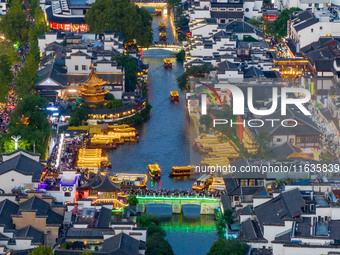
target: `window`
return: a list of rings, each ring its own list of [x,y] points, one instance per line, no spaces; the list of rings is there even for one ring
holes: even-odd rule
[[[226,8],[221,8],[218,10],[222,11],[226,11]]]
[[[310,7],[312,7],[312,4],[310,3],[307,5]]]
[[[69,192],[65,192],[64,195],[66,197],[71,197],[71,193]]]
[[[244,179],[242,179],[241,182],[241,186],[244,186],[242,187],[247,186],[248,186],[248,180]]]
[[[313,32],[313,27],[311,30],[312,34]]]
[[[249,12],[249,8],[246,8],[245,11],[248,12]]]
[[[210,10],[214,11],[218,11],[218,8],[213,8]]]
[[[320,26],[320,30],[324,29],[322,28],[324,27]]]
[[[243,11],[243,9],[242,8],[238,8],[235,10],[239,11]],[[249,12],[249,9],[248,10]]]
[[[294,143],[294,138],[290,138],[289,142],[292,144]]]
[[[78,65],[75,65],[75,70],[78,71],[79,69]]]
[[[226,23],[226,19],[220,19],[220,23],[225,24]]]
[[[250,181],[250,185],[248,186],[255,186],[255,179],[251,179]]]
[[[14,182],[14,179],[10,180],[13,182]]]
[[[281,142],[281,138],[277,138],[276,141],[277,142]]]
[[[228,11],[235,11],[235,9],[233,8],[229,8]]]
[[[234,196],[234,201],[239,201],[239,196]]]
[[[86,65],[82,65],[82,70],[86,70]]]

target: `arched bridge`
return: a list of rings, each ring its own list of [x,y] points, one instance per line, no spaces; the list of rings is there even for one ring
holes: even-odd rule
[[[138,195],[137,198],[138,199],[137,210],[139,212],[145,212],[146,204],[163,204],[172,205],[172,213],[182,213],[182,205],[200,205],[200,214],[214,214],[214,209],[220,208],[220,201],[218,198],[206,197],[181,196],[142,196]]]

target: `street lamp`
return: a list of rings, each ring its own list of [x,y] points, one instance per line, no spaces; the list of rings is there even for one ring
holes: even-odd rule
[[[18,143],[20,140],[21,136],[20,135],[16,136],[14,136],[14,135],[10,137],[14,140],[15,144],[15,150],[19,149],[18,148]]]

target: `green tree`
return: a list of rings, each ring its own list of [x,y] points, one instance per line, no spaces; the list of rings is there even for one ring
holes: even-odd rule
[[[148,227],[152,225],[160,226],[160,220],[157,216],[153,215],[145,214],[143,214],[137,218],[137,222],[142,226],[140,227]]]
[[[231,209],[227,209],[224,213],[224,219],[227,225],[230,226],[232,223],[233,225],[233,215],[232,217],[233,211]]]
[[[245,243],[235,239],[225,240],[226,239],[220,237],[216,242],[214,242],[210,250],[207,255],[246,255],[249,249],[249,246]]]
[[[28,39],[28,34],[29,24],[27,21],[27,17],[21,5],[21,1],[17,0],[12,0],[11,5],[10,9],[9,7],[9,12],[1,18],[0,23],[0,28],[1,32],[5,35],[6,39],[10,40],[13,42],[26,43]]]
[[[22,140],[26,140],[30,145],[30,150],[32,151],[34,147],[44,158],[44,154],[45,155],[50,133],[50,125],[47,119],[47,113],[46,111],[47,101],[43,98],[37,95],[25,95],[18,103],[16,109],[12,112],[11,117],[11,121],[9,125],[9,135],[20,135]]]
[[[87,121],[89,117],[88,116],[90,108],[88,104],[85,103],[81,105],[74,110],[73,113],[70,118],[69,122],[70,126],[78,126],[82,125],[85,121]]]
[[[255,140],[257,144],[259,147],[258,153],[259,155],[257,156],[266,157],[268,157],[267,158],[271,156],[270,154],[271,148],[271,140],[272,140],[270,135],[266,130],[262,130],[255,136]]]
[[[119,54],[114,57],[114,59],[118,65],[124,67],[125,73],[125,83],[126,91],[133,91],[136,89],[137,79],[137,74],[136,76],[137,70],[137,65],[136,61],[132,56]]]
[[[13,79],[13,73],[12,73],[10,61],[8,55],[3,55],[0,55],[0,102],[5,102],[8,94],[8,91],[10,87],[10,85]]]
[[[177,83],[180,90],[182,91],[190,89],[188,81],[188,78],[191,76],[197,78],[202,78],[206,76],[214,68],[210,65],[208,64],[205,64],[201,65],[188,67],[185,72],[177,78]]]
[[[7,41],[1,41],[0,44],[0,55],[2,55],[4,54],[8,56],[11,66],[12,65],[16,64],[19,60],[20,59],[17,51],[13,46],[13,44]]]
[[[43,245],[39,246],[33,249],[32,252],[29,253],[29,255],[53,255],[53,249],[50,247],[46,245]]]
[[[113,100],[108,101],[107,105],[106,103],[106,108],[109,109],[118,109],[124,106],[124,103],[120,100],[115,99]]]
[[[24,65],[19,71],[16,78],[16,83],[17,87],[16,90],[18,94],[19,97],[22,97],[28,94],[32,94],[35,93],[34,86],[35,88],[35,84],[34,82],[36,77],[36,73],[38,69],[38,64],[35,55],[29,52],[26,60]]]
[[[163,236],[158,233],[156,233],[147,239],[146,244],[146,255],[172,255],[174,254],[172,248],[169,243],[165,240]]]
[[[138,204],[138,200],[136,196],[137,195],[130,195],[128,199],[128,204],[131,206],[136,206]]]
[[[177,60],[182,62],[185,61],[185,51],[184,50],[180,50],[182,51],[178,52],[176,56]]]
[[[15,151],[15,144],[13,140],[8,137],[10,139],[6,139],[3,144],[4,150],[5,153],[9,153]],[[18,143],[18,148],[21,149],[25,149],[25,150],[29,149],[31,145],[30,144],[27,140],[20,140]]]
[[[287,35],[287,22],[289,19],[291,14],[296,11],[301,11],[301,9],[297,8],[293,7],[295,8],[286,9],[282,10],[277,19],[273,21],[269,21],[265,22],[265,32],[275,37],[280,40]]]
[[[115,99],[114,95],[110,93],[107,93],[105,96],[105,100],[109,100],[107,101],[114,100]]]
[[[146,9],[140,8],[131,1],[129,0],[97,0],[86,13],[85,18],[90,27],[90,30],[95,33],[103,33],[106,31],[121,31],[128,41],[137,40],[138,45],[145,47],[149,47],[152,43],[152,16]]]

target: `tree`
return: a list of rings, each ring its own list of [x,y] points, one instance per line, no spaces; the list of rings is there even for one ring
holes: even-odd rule
[[[53,249],[50,247],[46,245],[43,245],[39,246],[33,249],[32,252],[29,253],[29,255],[53,255]]]
[[[235,239],[225,240],[226,239],[220,237],[216,242],[214,242],[207,255],[246,255],[249,249],[249,246],[245,243]]]
[[[185,61],[185,51],[184,50],[180,50],[182,51],[178,52],[176,56],[177,60],[182,62]]]
[[[16,64],[19,60],[20,59],[17,51],[13,46],[13,44],[7,41],[1,41],[0,44],[0,55],[2,55],[4,54],[8,56],[11,66],[12,65]]]
[[[35,84],[34,82],[36,77],[36,73],[38,69],[38,64],[36,56],[33,53],[29,52],[26,60],[24,65],[19,71],[16,78],[16,86],[17,84],[16,93],[17,91],[19,97],[22,97],[28,94],[32,94],[35,93],[34,86],[35,88]]]
[[[128,204],[131,206],[136,206],[138,204],[138,200],[136,196],[137,195],[130,195],[128,199]]]
[[[125,83],[126,91],[133,91],[136,89],[137,79],[137,74],[136,76],[137,70],[137,65],[136,61],[132,56],[119,54],[114,57],[114,59],[118,65],[123,67],[125,71]]]
[[[51,129],[47,117],[47,110],[46,112],[47,101],[43,98],[37,95],[26,95],[19,101],[15,110],[11,114],[11,121],[9,125],[9,135],[20,135],[22,140],[26,140],[30,145],[29,149],[31,150],[34,148],[43,156],[45,155],[50,133]]]
[[[266,130],[262,130],[255,136],[255,140],[259,147],[258,154],[261,154],[258,156],[266,157],[270,157],[271,145],[271,140],[272,140],[270,135]]]
[[[5,153],[9,153],[15,151],[15,144],[13,140],[11,139],[6,139],[3,144],[4,150]],[[26,140],[20,140],[18,143],[18,148],[21,149],[25,149],[25,150],[29,149],[30,145],[30,143]]]
[[[124,103],[120,100],[115,99],[113,100],[108,101],[107,105],[106,103],[106,108],[109,109],[118,109],[124,106]]]
[[[83,103],[83,104],[76,108],[73,113],[71,117],[70,118],[69,122],[70,126],[79,126],[83,124],[85,120],[86,122],[88,119],[89,109],[90,111],[89,105],[85,103]]]
[[[146,244],[146,255],[172,255],[174,254],[172,248],[169,243],[165,240],[163,236],[158,233],[156,233],[147,239]]]
[[[180,90],[182,91],[190,89],[188,82],[188,78],[191,76],[197,78],[202,78],[206,76],[213,68],[211,65],[207,64],[202,64],[204,65],[193,66],[189,67],[183,74],[178,77],[177,78],[177,83]]]
[[[152,225],[160,226],[160,220],[157,216],[153,215],[145,214],[143,214],[137,218],[137,222],[142,226],[140,227],[148,227]]]
[[[140,8],[131,1],[129,0],[99,0],[92,4],[91,8],[86,12],[85,18],[90,27],[91,32],[98,33],[103,33],[106,31],[121,31],[124,36],[126,36],[127,41],[137,40],[138,45],[145,47],[149,47],[152,43],[152,16],[146,9]]]
[[[115,99],[114,95],[110,93],[107,93],[105,96],[105,100],[109,100],[107,101],[114,100]]]
[[[0,102],[5,102],[7,97],[11,82],[12,82],[13,78],[13,73],[12,73],[10,61],[8,55],[3,55],[5,54],[1,55],[0,56]]]
[[[297,8],[293,7],[295,8],[286,9],[282,10],[277,19],[271,22],[272,21],[269,21],[265,22],[265,32],[275,37],[280,40],[287,35],[287,22],[289,19],[291,14],[296,11],[301,11],[301,9]]]
[[[28,39],[28,34],[29,24],[27,21],[27,17],[21,5],[21,1],[17,0],[12,0],[11,5],[11,6],[8,13],[1,18],[0,23],[0,28],[1,32],[5,35],[5,37],[13,42],[26,43]]]
[[[233,211],[231,209],[227,209],[224,213],[224,219],[227,225],[230,226],[233,222],[233,215],[232,217]]]
[[[339,159],[338,158],[335,154],[327,153],[322,153],[320,156],[320,161],[323,162],[338,162]]]

